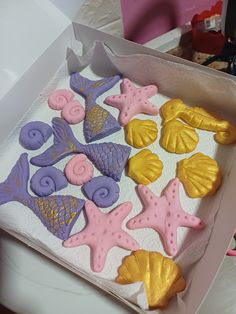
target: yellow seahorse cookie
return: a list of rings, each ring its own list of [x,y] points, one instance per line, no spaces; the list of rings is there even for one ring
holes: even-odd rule
[[[181,122],[177,120],[171,120],[165,124],[162,130],[162,136],[161,134],[160,144],[163,148],[169,152],[174,153],[181,154],[191,152],[195,149],[199,141],[199,137],[194,128]]]
[[[158,131],[157,126],[157,125],[154,121],[149,119],[147,120],[133,119],[125,126],[126,140],[127,143],[132,146],[136,148],[142,148],[148,146],[154,142],[156,140]]]
[[[128,164],[128,176],[130,177],[139,184],[147,185],[155,181],[161,176],[163,168],[163,164],[162,162],[157,155],[153,153],[149,150],[147,149],[143,149],[137,154],[129,159]]]
[[[197,153],[189,158],[184,159],[178,162],[177,167],[177,176],[182,183],[188,195],[193,198],[197,198],[212,195],[216,192],[219,187],[221,183],[222,179],[221,173],[218,165],[216,161],[210,157],[201,153]]]
[[[161,108],[161,112],[164,120],[164,125],[170,121],[177,118],[181,119],[193,127],[204,130],[209,131],[216,132],[215,139],[218,142],[222,144],[230,144],[236,141],[236,127],[229,122],[221,119],[208,112],[204,109],[200,107],[190,107],[185,104],[179,99],[172,99],[164,104]]]

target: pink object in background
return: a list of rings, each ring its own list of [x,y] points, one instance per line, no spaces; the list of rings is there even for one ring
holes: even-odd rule
[[[188,22],[192,19],[193,15],[210,8],[215,4],[217,0],[144,0],[121,0],[121,8],[123,17],[124,31],[125,38],[142,44],[146,43],[148,41]]]

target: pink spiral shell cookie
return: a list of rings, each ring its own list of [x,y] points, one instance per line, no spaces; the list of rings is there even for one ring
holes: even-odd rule
[[[79,154],[71,159],[67,164],[64,171],[68,181],[72,184],[77,185],[82,185],[87,182],[93,177],[93,173],[94,169],[92,165],[84,154]]]
[[[63,118],[70,124],[75,124],[80,122],[83,120],[84,120],[85,115],[85,111],[79,101],[75,100],[73,100],[65,105],[61,113],[62,118]]]
[[[60,89],[53,91],[49,96],[48,100],[48,104],[51,109],[58,110],[62,110],[66,104],[67,104],[72,101],[74,97],[74,93],[72,91],[65,89]]]

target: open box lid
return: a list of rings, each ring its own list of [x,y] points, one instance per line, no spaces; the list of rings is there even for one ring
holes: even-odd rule
[[[1,24],[0,35],[2,46],[5,48],[1,50],[0,57],[0,100],[13,85],[22,75],[38,58],[50,45],[71,23],[76,17],[84,0],[72,0],[68,1],[58,0],[28,0],[22,1],[13,0],[0,3],[0,9]]]

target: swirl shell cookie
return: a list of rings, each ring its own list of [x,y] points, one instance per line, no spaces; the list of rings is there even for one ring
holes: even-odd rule
[[[156,140],[158,132],[157,125],[154,121],[149,119],[147,120],[133,119],[125,126],[126,138],[126,142],[130,145],[136,148],[143,148],[148,146],[154,142]]]
[[[70,124],[76,124],[84,120],[85,115],[85,111],[79,101],[75,100],[74,100],[65,105],[61,113],[62,118],[63,118]]]
[[[144,149],[128,160],[128,176],[132,178],[133,180],[139,184],[147,185],[155,181],[161,176],[163,168],[163,164],[162,162],[157,155],[153,153],[149,150],[148,149]]]
[[[92,165],[84,154],[79,154],[79,155],[72,158],[67,164],[64,171],[68,181],[72,184],[77,185],[82,185],[87,182],[93,177],[93,173],[94,169]]]
[[[166,150],[171,153],[175,153],[180,154],[192,152],[196,147],[199,141],[199,137],[194,128],[176,120],[172,120],[167,123],[164,126],[162,130],[162,135],[160,141],[160,145]]]
[[[163,256],[158,252],[150,252],[143,250],[139,250],[124,258],[122,265],[118,268],[118,277],[116,278],[116,282],[123,285],[143,281],[145,285],[149,307],[150,309],[161,308],[165,308],[168,304],[171,298],[185,289],[186,283],[183,277],[181,268],[171,259]]]
[[[31,150],[36,150],[40,148],[49,138],[52,134],[52,128],[47,124],[43,122],[39,121],[33,121],[28,123],[21,128],[19,139],[20,144],[26,149]]]
[[[100,176],[92,179],[88,182],[83,185],[83,190],[88,199],[94,202],[98,207],[105,208],[110,206],[114,204],[118,199],[120,190],[118,185],[112,178],[105,176]]]
[[[42,197],[50,195],[55,192],[59,191],[64,188],[68,185],[68,182],[65,177],[63,173],[58,169],[54,167],[50,166],[39,169],[32,177],[30,183],[31,190],[37,195]]]
[[[212,195],[216,192],[219,187],[221,183],[222,179],[221,173],[218,165],[216,161],[208,156],[201,153],[195,153],[192,157],[181,160],[177,165],[177,176],[182,183],[188,195],[193,198],[197,198]]]
[[[74,93],[72,91],[65,89],[59,89],[54,91],[49,95],[48,104],[51,109],[58,110],[62,110],[66,104],[67,104],[72,101],[74,97]]]

